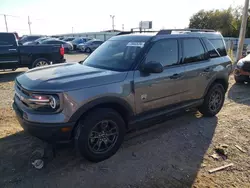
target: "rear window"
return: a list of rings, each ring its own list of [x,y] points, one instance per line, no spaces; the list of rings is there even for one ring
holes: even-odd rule
[[[6,33],[7,34],[2,33],[0,36],[0,46],[9,45],[13,45],[14,43],[15,40],[16,42],[15,35],[14,34],[10,34]]]
[[[224,43],[222,39],[209,39],[209,40],[213,45],[218,52],[219,52],[220,56],[227,56],[226,48],[225,47]]]

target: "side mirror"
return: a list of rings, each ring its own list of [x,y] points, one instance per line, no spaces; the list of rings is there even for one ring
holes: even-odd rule
[[[159,73],[163,72],[163,68],[164,69],[161,63],[152,61],[149,62],[145,64],[143,64],[142,68],[141,66],[141,71],[147,73]]]

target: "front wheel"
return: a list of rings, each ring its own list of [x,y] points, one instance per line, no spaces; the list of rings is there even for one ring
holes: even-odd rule
[[[213,85],[212,85],[208,91],[204,99],[203,105],[199,107],[199,111],[205,116],[211,117],[216,115],[221,109],[224,103],[225,97],[225,90],[222,84],[217,83]]]
[[[110,157],[115,154],[120,147],[124,139],[125,131],[125,123],[122,117],[117,112],[112,109],[106,108],[98,108],[89,113],[86,117],[80,121],[76,130],[75,137],[75,141],[76,147],[80,152],[82,156],[88,160],[93,162],[97,162],[102,161]]]

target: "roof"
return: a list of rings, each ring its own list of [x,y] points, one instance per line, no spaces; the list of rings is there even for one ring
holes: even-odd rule
[[[153,37],[157,39],[158,38],[179,38],[180,36],[185,37],[204,37],[212,39],[215,38],[220,38],[222,37],[221,33],[217,32],[213,30],[197,29],[170,29],[168,30],[161,30],[157,32],[153,31],[152,33],[152,31],[140,33],[132,32],[128,32],[120,33],[116,36],[111,38],[110,40],[120,40],[135,41],[140,41],[144,42],[148,40]]]

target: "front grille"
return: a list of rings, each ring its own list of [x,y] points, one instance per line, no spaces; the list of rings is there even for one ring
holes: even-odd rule
[[[250,63],[244,63],[243,67],[242,68],[243,72],[244,71],[250,72]]]

